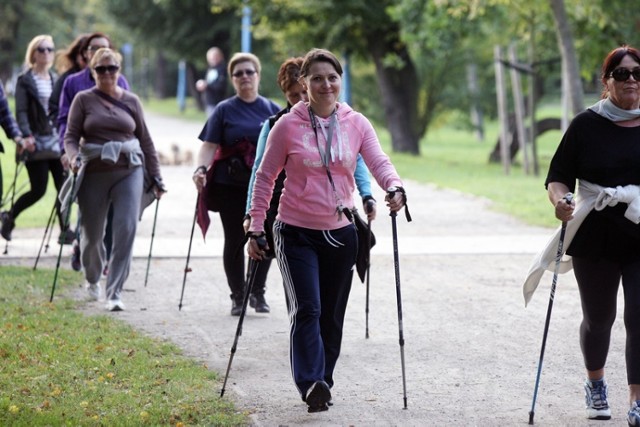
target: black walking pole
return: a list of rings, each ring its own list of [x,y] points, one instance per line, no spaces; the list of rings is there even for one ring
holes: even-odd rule
[[[400,277],[399,260],[398,245],[397,228],[396,217],[397,215],[395,211],[391,211],[390,214],[392,225],[393,246],[394,254],[394,263],[396,287],[397,308],[398,314],[399,336],[399,340],[401,359],[402,376],[403,386],[403,391],[404,409],[407,409],[406,379],[405,370],[404,342],[403,331],[402,303]],[[388,198],[393,198],[398,189],[392,187],[387,190]]]
[[[36,270],[38,264],[42,249],[45,244],[45,239],[47,242],[45,252],[46,253],[48,249],[49,245],[49,240],[47,240],[47,235],[49,232],[50,228],[53,229],[53,225],[56,208],[56,204],[54,201],[54,205],[47,223],[39,250],[34,264],[33,270]],[[49,234],[49,238],[52,236]]]
[[[552,310],[560,264],[563,252],[564,239],[567,225],[567,221],[563,221],[561,227],[561,228],[555,262],[555,265],[551,288],[544,329],[542,342],[534,390],[531,409],[529,413],[529,424],[534,425],[535,406],[543,361]],[[570,192],[563,197],[567,204],[572,204],[573,195]]]
[[[367,239],[368,251],[366,275],[366,293],[365,316],[365,338],[368,339],[369,337],[369,310],[370,288],[370,254],[372,243],[371,224],[371,220],[367,216],[367,226],[368,232]],[[369,199],[366,204],[365,209],[365,214],[369,214],[373,209],[374,202],[373,199]]]
[[[365,338],[368,339],[369,337],[369,310],[370,288],[370,254],[367,261],[366,280],[366,293],[365,316]],[[369,250],[371,249],[371,233],[369,233],[367,237]],[[367,219],[367,224],[369,231],[371,230],[371,219]]]
[[[69,227],[71,214],[72,205],[74,197],[78,171],[76,170],[72,176],[72,182],[69,195],[69,200],[66,214],[64,220],[64,224],[63,229],[67,229]],[[59,245],[59,253],[57,259],[56,267],[53,281],[51,294],[50,298],[50,302],[54,301],[53,300],[59,270],[61,257],[64,244],[64,242],[60,240]]]
[[[223,384],[220,395],[221,399],[224,395],[227,381],[231,366],[237,347],[239,337],[242,333],[242,326],[248,303],[258,267],[261,262],[250,258],[248,268],[249,273],[245,287],[242,310],[238,322],[234,339]],[[266,239],[264,236],[256,239],[257,244],[261,248],[266,248]]]
[[[153,223],[152,229],[152,233],[149,252],[146,270],[144,286],[145,286],[146,288],[148,279],[150,263],[152,255],[152,251],[155,233],[157,220],[158,211],[159,203],[160,199],[156,199],[156,204]]]
[[[188,250],[184,272],[183,281],[180,300],[179,305],[179,311],[181,310],[185,288],[187,276],[188,273],[192,271],[189,265],[190,258],[193,238],[196,222],[198,212],[198,208],[199,194],[196,200],[196,204],[193,221],[191,230],[189,243]]]
[[[16,166],[14,172],[14,178],[13,183],[11,187],[11,199],[10,208],[9,212],[11,212],[13,208],[14,204],[14,200],[16,191],[17,179],[19,173],[21,162],[20,162],[18,157],[16,157]],[[3,253],[4,255],[8,254],[8,247],[9,241],[7,240],[5,244],[5,248]]]

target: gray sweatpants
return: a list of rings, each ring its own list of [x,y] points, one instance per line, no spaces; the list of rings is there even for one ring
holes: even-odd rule
[[[90,283],[99,283],[106,259],[106,251],[103,241],[109,204],[113,204],[113,243],[106,287],[106,297],[111,300],[119,299],[125,281],[129,274],[134,240],[136,232],[143,186],[143,167],[136,167],[131,169],[85,174],[78,192],[78,203],[81,214],[81,252],[83,268],[86,280]]]

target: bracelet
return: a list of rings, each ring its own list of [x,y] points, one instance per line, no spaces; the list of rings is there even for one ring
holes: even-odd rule
[[[204,165],[199,165],[195,170],[193,174],[195,175],[199,173],[200,172],[206,174],[207,170],[207,167]]]
[[[246,237],[249,238],[254,239],[258,239],[264,237],[265,237],[265,232],[261,232],[249,231],[246,233]]]
[[[371,195],[366,195],[362,197],[362,200],[363,204],[366,203],[371,200],[374,203],[376,203],[376,199]]]

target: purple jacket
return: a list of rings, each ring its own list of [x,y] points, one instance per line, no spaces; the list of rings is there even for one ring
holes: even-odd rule
[[[0,125],[4,130],[8,138],[12,139],[17,136],[21,136],[21,133],[18,127],[17,123],[10,110],[6,96],[1,81],[0,84]],[[1,147],[2,147],[0,142],[0,152],[2,151]]]
[[[56,123],[60,139],[62,151],[64,149],[63,142],[66,131],[67,121],[70,107],[74,97],[79,92],[83,90],[93,88],[96,84],[88,67],[83,70],[69,76],[64,82],[61,96],[60,97],[59,109]],[[124,89],[129,91],[130,87],[125,77],[121,74],[118,79],[118,85]]]

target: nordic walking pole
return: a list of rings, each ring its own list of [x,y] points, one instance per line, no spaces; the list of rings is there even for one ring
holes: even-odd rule
[[[193,221],[191,230],[189,243],[188,250],[184,272],[183,281],[180,300],[179,305],[179,311],[181,310],[185,288],[187,276],[188,273],[192,271],[189,265],[190,258],[193,238],[196,222],[198,210],[198,206],[199,194],[196,200],[196,204]]]
[[[236,330],[234,341],[232,346],[224,380],[220,395],[221,399],[224,395],[227,381],[231,366],[237,347],[239,337],[242,333],[242,326],[247,307],[257,271],[260,262],[250,257],[248,268],[249,272],[246,285],[245,286],[245,290],[242,309]],[[267,244],[266,238],[263,236],[256,239],[257,244],[261,248],[265,248]]]
[[[367,228],[369,232],[367,238],[368,252],[366,276],[366,293],[365,316],[365,338],[368,339],[369,337],[369,310],[370,288],[370,269],[371,233],[371,221],[368,216],[368,214],[372,212],[375,202],[371,199],[367,201],[365,209],[365,214],[367,214],[367,224]]]
[[[148,279],[150,263],[152,255],[152,251],[155,233],[157,220],[158,211],[159,203],[160,199],[156,199],[156,204],[153,223],[152,229],[152,233],[150,246],[148,258],[146,270],[144,286],[145,286],[146,288]]]
[[[396,220],[397,214],[395,211],[391,211],[390,214],[392,225],[393,248],[394,252],[394,263],[396,287],[396,292],[399,332],[399,340],[401,359],[403,390],[404,409],[407,409],[406,377],[405,370],[404,340],[403,333],[403,328],[402,305],[400,277],[398,245],[397,228],[397,224]],[[387,190],[388,197],[393,198],[398,188],[392,187]]]
[[[11,194],[10,213],[12,210],[14,205],[14,201],[16,190],[17,179],[20,168],[20,166],[21,162],[20,162],[18,157],[16,157],[16,166],[14,172],[14,179],[13,184],[11,190]],[[7,240],[5,244],[5,249],[3,253],[4,255],[8,254],[8,247],[9,241]]]
[[[563,253],[564,239],[567,225],[567,221],[562,221],[561,228],[556,256],[555,265],[551,288],[545,323],[539,360],[531,409],[529,413],[529,424],[534,425],[535,406],[543,361],[551,315],[555,294],[560,263]],[[572,193],[567,193],[563,198],[567,204],[571,204],[573,197]]]
[[[55,202],[47,223],[39,250],[34,264],[33,270],[36,270],[38,264],[42,249],[45,244],[45,240],[47,240],[47,235],[51,226],[53,230],[53,219],[55,214],[56,206]],[[49,242],[47,241],[45,252],[47,252],[49,246]],[[49,233],[49,237],[51,236]]]
[[[370,257],[367,261],[366,280],[366,293],[365,316],[365,338],[368,339],[369,337],[369,310],[370,288]],[[367,237],[369,250],[371,249],[371,232],[370,234],[371,226],[371,219],[367,219],[367,224],[369,231],[369,233]]]
[[[72,204],[73,202],[78,172],[77,168],[72,177],[72,183],[69,196],[69,200],[66,214],[64,220],[64,224],[63,229],[67,229],[69,225],[70,221]],[[58,254],[56,266],[50,299],[51,303],[53,300],[59,270],[61,257],[64,244],[63,244],[62,240],[59,244],[59,254]],[[79,158],[76,160],[78,168],[80,160]]]

